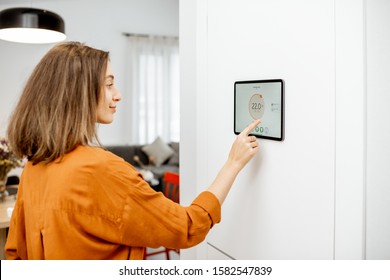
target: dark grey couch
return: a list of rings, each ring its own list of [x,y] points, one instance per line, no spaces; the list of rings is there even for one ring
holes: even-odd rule
[[[105,149],[121,157],[135,167],[138,169],[144,167],[135,161],[134,157],[138,156],[139,161],[151,171],[156,179],[161,180],[162,177],[165,171],[179,173],[179,143],[174,142],[167,144],[176,152],[172,156],[159,166],[151,165],[148,157],[146,153],[142,151],[143,145],[125,145],[105,146]]]

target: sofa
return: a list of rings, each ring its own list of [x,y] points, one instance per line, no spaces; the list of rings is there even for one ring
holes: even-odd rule
[[[117,145],[105,146],[104,148],[122,158],[140,171],[146,169],[151,171],[155,179],[156,179],[160,182],[165,172],[167,171],[179,173],[179,142],[173,142],[165,143],[161,138],[157,138],[153,143],[145,145]],[[160,184],[153,187],[158,190]]]

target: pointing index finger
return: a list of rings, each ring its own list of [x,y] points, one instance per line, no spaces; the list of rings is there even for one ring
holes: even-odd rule
[[[244,136],[248,136],[255,127],[259,124],[260,124],[260,120],[258,119],[254,121],[250,124],[243,130],[241,134],[246,135]]]

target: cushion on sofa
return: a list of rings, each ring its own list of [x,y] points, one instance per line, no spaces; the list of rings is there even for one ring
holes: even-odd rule
[[[146,145],[142,147],[142,151],[146,153],[149,157],[150,161],[152,159],[156,166],[160,166],[168,159],[174,154],[174,150],[159,137],[158,137],[150,144]]]

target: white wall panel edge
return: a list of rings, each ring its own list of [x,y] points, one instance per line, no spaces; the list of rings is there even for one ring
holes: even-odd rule
[[[180,199],[182,205],[189,205],[196,196],[198,194],[205,189],[210,182],[204,181],[208,178],[198,175],[207,173],[207,152],[205,152],[207,147],[207,129],[200,124],[204,124],[207,117],[204,101],[207,94],[207,71],[205,71],[207,64],[207,0],[201,0],[190,1],[184,0],[180,0],[179,4],[180,14],[180,74],[181,100],[180,108],[181,122],[180,129],[181,133],[180,137],[181,141],[180,154],[181,190]],[[206,259],[207,253],[207,247],[205,241],[195,247],[181,251],[180,259]]]
[[[235,260],[233,257],[227,254],[212,244],[208,242],[207,243],[207,256],[209,260]]]
[[[365,43],[364,24],[365,0],[335,0],[336,73],[335,77],[336,109],[336,166],[335,189],[335,238],[334,259],[365,259],[365,159],[366,143],[365,139],[366,125],[365,103],[366,97],[365,66]]]
[[[390,138],[390,130],[388,126],[388,121],[390,118],[390,112],[387,107],[390,102],[390,86],[387,79],[390,75],[390,35],[389,31],[390,21],[389,13],[390,9],[390,1],[386,0],[366,0],[366,31],[367,53],[367,156],[367,171],[366,180],[367,184],[366,209],[366,259],[371,260],[390,260],[390,187],[390,174],[388,171],[390,164],[390,150],[389,146]]]

